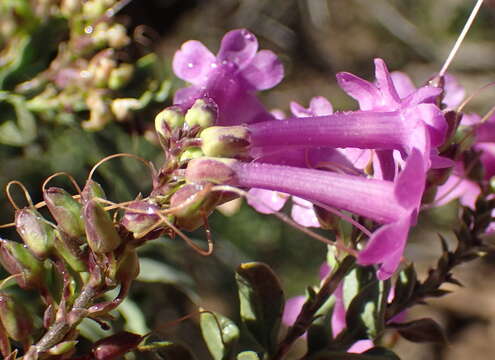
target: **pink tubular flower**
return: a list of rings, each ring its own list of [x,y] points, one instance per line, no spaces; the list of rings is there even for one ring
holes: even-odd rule
[[[185,109],[189,108],[197,99],[204,98],[210,99],[218,106],[219,110],[217,125],[227,125],[247,123],[273,119],[274,117],[268,112],[254,95],[254,91],[268,89],[276,85],[282,80],[284,73],[283,66],[274,53],[268,50],[262,50],[258,52],[258,43],[256,37],[245,29],[229,31],[222,40],[219,52],[215,57],[202,43],[194,40],[184,43],[176,53],[173,60],[173,68],[176,75],[180,78],[194,85],[180,90],[176,93],[174,100],[175,104]]]
[[[415,222],[425,185],[424,159],[418,151],[414,150],[408,158],[405,167],[400,173],[395,182],[367,178],[319,170],[260,163],[246,163],[230,159],[226,162],[215,158],[202,158],[191,160],[186,171],[186,180],[193,183],[200,183],[206,179],[211,182],[228,184],[248,189],[255,188],[278,191],[302,198],[309,201],[348,211],[371,219],[383,225],[372,234],[365,249],[360,252],[358,260],[362,265],[381,264],[378,273],[379,279],[385,279],[391,276],[398,266],[404,249],[409,229]]]

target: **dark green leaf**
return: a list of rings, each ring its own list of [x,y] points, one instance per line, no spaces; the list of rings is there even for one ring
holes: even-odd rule
[[[308,349],[308,353],[311,354],[322,350],[328,346],[332,338],[332,334],[331,319],[335,302],[335,297],[330,297],[325,303],[317,312],[315,315],[315,319],[309,328],[307,334]]]
[[[443,330],[438,323],[436,323],[433,319],[427,318],[416,320],[410,322],[395,324],[395,323],[387,325],[397,330],[404,338],[413,342],[427,342],[446,343],[446,337]]]
[[[376,347],[369,350],[364,353],[360,354],[356,353],[336,352],[331,351],[323,352],[309,358],[311,360],[400,360],[399,357],[389,350],[380,347]]]
[[[253,262],[241,264],[238,269],[236,275],[236,279],[239,291],[240,305],[240,315],[247,328],[259,344],[265,348],[269,353],[274,352],[284,306],[284,295],[279,280],[270,268],[266,265],[262,263]]]
[[[178,344],[166,341],[160,341],[158,342],[154,342],[138,347],[138,351],[150,351],[155,352],[159,354],[161,359],[168,360],[195,360],[195,358],[191,352],[185,346]]]
[[[203,337],[204,340],[214,360],[225,360],[233,358],[238,340],[239,336],[239,328],[230,319],[217,313],[209,312],[203,312],[200,317],[200,325]]]

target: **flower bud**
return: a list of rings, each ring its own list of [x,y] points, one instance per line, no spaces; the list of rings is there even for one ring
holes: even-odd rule
[[[128,352],[136,348],[143,339],[141,335],[134,334],[129,332],[121,332],[100,340],[96,342],[93,346],[92,350],[92,354],[95,360],[112,360],[117,359],[121,357]]]
[[[189,110],[185,113],[185,121],[190,128],[197,126],[201,128],[206,128],[213,125],[216,120],[218,111],[216,105],[211,103],[207,103],[204,99],[198,99]]]
[[[171,131],[178,128],[181,128],[184,123],[184,116],[180,108],[175,106],[171,106],[161,111],[155,118],[155,130],[162,136],[166,139],[170,138]]]
[[[199,184],[207,182],[218,184],[228,184],[235,180],[235,172],[230,168],[237,160],[230,159],[207,157],[200,157],[202,158],[192,159],[188,164],[185,174],[186,181]]]
[[[82,217],[82,205],[71,196],[68,192],[61,188],[53,187],[44,190],[43,197],[45,202],[51,214],[56,221],[59,228],[68,235],[73,238],[79,238],[85,235],[84,224]]]
[[[180,161],[183,162],[193,159],[198,158],[204,156],[204,155],[201,149],[196,147],[191,147],[193,148],[188,148],[184,151],[182,153],[180,157]]]
[[[92,180],[88,180],[85,185],[81,194],[81,198],[83,202],[84,203],[95,198],[99,198],[106,199],[106,195],[103,189],[100,184]]]
[[[127,210],[121,220],[121,224],[130,232],[133,233],[135,238],[139,238],[146,235],[152,226],[157,223],[160,219],[156,213],[160,210],[158,206],[148,201],[144,200],[140,200],[128,205],[128,208],[139,210],[141,212],[132,212],[131,210]],[[147,214],[142,213],[143,211]]]
[[[130,42],[130,38],[127,36],[126,29],[122,24],[113,24],[108,30],[106,35],[109,46],[116,49],[121,48],[128,45]]]
[[[83,213],[87,239],[89,245],[93,252],[98,254],[110,252],[114,250],[120,245],[122,240],[114,226],[113,222],[108,213],[94,200],[88,200],[83,207]]]
[[[27,310],[20,301],[16,301],[9,295],[4,293],[0,293],[0,321],[8,336],[12,339],[19,342],[23,342],[29,338],[33,330],[33,322],[32,318]]]
[[[90,20],[95,19],[102,15],[105,12],[106,8],[105,4],[103,0],[90,0],[88,1],[83,3],[83,14],[86,19]]]
[[[204,216],[208,216],[215,208],[218,204],[220,199],[222,198],[222,194],[218,192],[211,192],[203,186],[195,184],[186,184],[174,193],[170,200],[170,204],[171,208],[179,207],[179,209],[173,213],[176,218],[175,224],[181,228],[191,232],[204,224]]]
[[[84,272],[88,271],[87,262],[87,253],[84,252],[73,238],[67,236],[63,233],[59,233],[55,238],[54,243],[57,254],[76,272]]]
[[[201,132],[200,137],[202,140],[202,150],[206,156],[221,157],[232,157],[245,154],[247,152],[249,144],[249,132],[247,128],[243,126],[233,126],[229,127],[219,126],[214,126],[206,129]]]
[[[141,104],[139,100],[134,98],[119,98],[112,101],[111,106],[112,111],[115,116],[116,120],[120,121],[124,121],[130,117],[134,110],[137,110],[141,108]]]
[[[42,260],[46,259],[51,253],[53,249],[53,244],[55,236],[55,230],[41,215],[35,208],[24,208],[16,211],[15,218],[16,229],[18,233],[31,252],[38,258]]]
[[[69,341],[64,341],[50,348],[47,352],[47,354],[55,356],[61,355],[65,354],[74,349],[78,342],[77,340],[67,340]]]
[[[21,274],[22,276],[16,280],[21,288],[39,288],[44,285],[43,274],[44,268],[43,263],[36,258],[23,244],[16,242],[3,239],[0,239],[0,262],[6,271],[13,275],[16,274]]]
[[[129,283],[136,278],[139,274],[140,267],[139,262],[139,258],[136,250],[132,249],[125,252],[119,260],[117,266],[117,270],[115,274],[115,279],[121,283]]]
[[[108,87],[113,90],[116,90],[121,88],[128,84],[132,77],[134,73],[134,68],[131,64],[123,63],[116,68],[111,71],[110,76],[108,82]]]
[[[86,99],[86,104],[90,112],[90,116],[88,120],[83,121],[82,124],[83,128],[90,131],[94,131],[101,130],[112,118],[112,113],[109,106],[108,101],[105,97],[104,91],[100,89],[93,91],[91,91]]]

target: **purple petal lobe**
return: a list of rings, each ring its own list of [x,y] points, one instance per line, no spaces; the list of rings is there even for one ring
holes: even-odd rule
[[[278,84],[283,79],[284,73],[283,65],[275,54],[268,50],[262,50],[257,53],[250,63],[242,71],[242,76],[252,87],[258,90],[263,90],[271,88]]]
[[[271,214],[280,210],[284,205],[287,200],[288,195],[275,191],[256,188],[249,189],[247,200],[248,204],[261,213],[267,214]]]
[[[413,83],[409,77],[409,76],[402,72],[396,71],[395,71],[390,74],[394,85],[400,98],[404,98],[408,96],[413,93],[416,89]]]
[[[223,38],[221,44],[217,57],[221,62],[226,61],[236,64],[241,70],[251,62],[255,56],[258,48],[258,43],[256,38],[252,33],[245,29],[229,31]]]
[[[359,104],[361,110],[371,110],[375,107],[380,98],[380,94],[377,88],[373,84],[354,75],[346,72],[341,72],[336,75],[337,81],[339,85],[347,94],[355,99]]]
[[[414,209],[419,206],[425,185],[426,178],[424,160],[421,154],[418,150],[414,149],[408,158],[405,167],[400,174],[394,189],[397,200],[405,209]]]
[[[439,96],[442,91],[442,89],[434,87],[428,86],[423,86],[415,91],[404,100],[404,104],[407,106],[412,106],[424,103],[434,103],[437,96]]]
[[[452,109],[456,108],[461,102],[465,96],[465,90],[459,83],[455,77],[449,74],[444,75],[445,83],[445,95],[443,101],[447,106],[447,108]]]
[[[296,197],[292,197],[293,205],[291,213],[292,218],[299,224],[305,227],[321,227],[315,213],[312,203],[306,200]]]
[[[391,105],[400,103],[400,99],[398,94],[395,88],[391,77],[387,67],[384,61],[379,58],[374,59],[375,67],[375,75],[377,84],[382,93],[385,103],[384,105]]]
[[[314,115],[318,116],[322,116],[329,115],[333,114],[333,106],[325,97],[319,96],[316,97],[312,98],[310,102],[310,108]]]
[[[212,64],[216,61],[214,56],[200,41],[191,40],[182,45],[181,49],[176,52],[173,61],[173,69],[175,74],[180,78],[194,84],[198,84],[204,81],[211,68]]]

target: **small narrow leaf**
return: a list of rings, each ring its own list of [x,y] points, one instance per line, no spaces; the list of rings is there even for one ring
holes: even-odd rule
[[[210,312],[203,312],[200,317],[200,326],[204,340],[214,360],[225,360],[233,358],[235,353],[234,351],[238,341],[239,335],[239,329],[231,320],[226,317],[216,313]]]
[[[252,351],[245,351],[238,354],[236,359],[239,360],[260,360],[258,354]]]
[[[397,324],[397,323],[390,324],[387,326],[395,329],[405,338],[410,341],[415,342],[425,342],[446,343],[446,337],[444,332],[440,325],[432,319],[428,318],[424,318],[409,322]]]
[[[159,358],[167,360],[195,360],[195,358],[188,348],[182,345],[166,341],[158,341],[143,345],[139,346],[138,350],[142,352],[156,352],[159,356]]]

